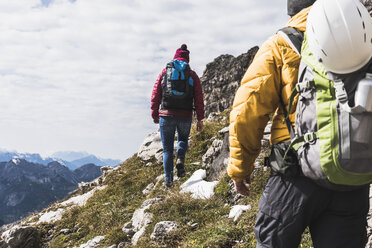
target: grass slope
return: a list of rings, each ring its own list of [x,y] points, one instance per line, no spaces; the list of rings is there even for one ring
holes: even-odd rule
[[[154,216],[152,223],[148,226],[144,235],[139,241],[136,247],[184,247],[191,248],[196,247],[234,247],[238,248],[249,247],[257,247],[254,235],[254,226],[257,210],[258,201],[270,172],[263,169],[255,170],[254,179],[250,187],[251,195],[242,199],[240,204],[250,204],[253,208],[246,212],[236,223],[227,218],[231,207],[228,203],[230,192],[230,180],[225,174],[216,187],[214,196],[208,200],[199,200],[193,199],[187,194],[179,194],[179,187],[194,171],[201,168],[193,162],[201,162],[202,156],[211,144],[214,137],[222,138],[218,131],[228,125],[227,111],[221,115],[224,119],[220,121],[206,123],[203,132],[197,133],[194,126],[191,133],[191,142],[186,159],[187,177],[176,182],[174,186],[170,191],[160,184],[146,197],[142,194],[142,190],[150,183],[155,182],[155,178],[163,173],[162,165],[153,160],[153,166],[148,166],[135,155],[123,163],[118,171],[107,176],[104,184],[108,185],[106,189],[96,192],[84,207],[76,207],[68,211],[61,220],[53,224],[40,225],[43,247],[60,248],[78,246],[99,235],[106,235],[100,247],[105,247],[122,242],[127,242],[131,241],[121,230],[124,224],[130,221],[133,213],[146,198],[160,197],[164,199],[161,203],[153,205],[149,210]],[[179,228],[160,244],[152,241],[150,237],[156,223],[163,220],[175,221],[179,224]],[[300,247],[311,247],[311,238],[306,232]],[[72,233],[64,234],[60,230],[69,228]],[[257,160],[262,160],[264,156],[260,156]],[[52,232],[53,238],[48,240]],[[262,153],[268,153],[266,148]]]

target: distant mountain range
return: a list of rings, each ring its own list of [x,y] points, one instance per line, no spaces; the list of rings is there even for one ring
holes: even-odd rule
[[[68,193],[76,189],[79,182],[88,182],[93,180],[101,175],[100,167],[93,164],[86,164],[77,169],[72,171],[64,165],[59,162],[55,161],[50,162],[45,165],[38,163],[33,163],[24,159],[14,158],[7,162],[0,162],[0,224],[13,222],[27,215],[32,212],[40,210],[52,203],[67,196]],[[39,159],[37,155],[32,157],[31,155],[26,158]]]
[[[23,153],[4,151],[0,151],[0,162],[7,162],[13,159],[17,158],[27,160],[28,162],[45,165],[49,164],[51,162],[56,161],[62,164],[67,166],[70,170],[74,170],[86,164],[92,163],[98,166],[106,166],[104,165],[113,166],[118,166],[121,162],[120,160],[108,159],[99,158],[94,155],[84,152],[73,152],[67,151],[54,153],[51,157],[44,158],[36,153]]]

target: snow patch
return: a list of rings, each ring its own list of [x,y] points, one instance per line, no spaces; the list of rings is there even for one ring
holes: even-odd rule
[[[62,214],[65,210],[66,209],[59,208],[58,210],[54,211],[47,212],[40,216],[38,223],[51,223],[60,220],[62,218]]]
[[[38,223],[51,223],[60,220],[62,217],[63,212],[73,206],[84,206],[90,197],[92,197],[96,190],[102,190],[107,187],[106,184],[105,186],[101,186],[97,187],[86,193],[85,194],[73,197],[63,202],[58,204],[57,206],[63,207],[70,206],[66,208],[59,208],[58,210],[54,211],[50,211],[43,214],[39,217],[39,219]]]
[[[92,197],[96,190],[102,190],[106,188],[108,186],[104,185],[106,186],[101,186],[97,187],[86,193],[85,194],[73,197],[59,204],[62,206],[67,206],[71,204],[74,205],[80,206],[84,206],[90,197]]]
[[[191,197],[195,199],[207,199],[211,198],[214,194],[214,189],[218,182],[219,181],[206,182],[208,181],[202,180],[206,178],[206,170],[200,169],[196,171],[195,171],[193,175],[184,183],[181,186],[181,193],[192,193]]]
[[[230,211],[228,218],[233,218],[234,222],[236,222],[243,213],[244,212],[251,209],[251,206],[249,205],[235,205],[235,207],[234,205]]]
[[[12,161],[12,162],[17,165],[22,161],[18,158],[13,158]]]

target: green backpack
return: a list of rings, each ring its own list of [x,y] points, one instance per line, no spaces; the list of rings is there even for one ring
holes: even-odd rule
[[[310,178],[320,185],[331,189],[346,190],[372,182],[372,112],[363,112],[360,106],[354,107],[354,97],[356,89],[360,80],[366,77],[367,70],[371,69],[372,61],[361,69],[353,73],[345,75],[339,75],[328,72],[310,51],[305,34],[303,39],[302,33],[293,28],[284,28],[278,32],[291,46],[296,51],[300,51],[301,61],[299,69],[298,82],[289,99],[289,112],[285,111],[287,125],[292,139],[284,159],[289,152],[295,151],[303,173],[306,177]],[[295,122],[295,130],[293,130],[288,117],[295,95],[299,95],[296,111]]]

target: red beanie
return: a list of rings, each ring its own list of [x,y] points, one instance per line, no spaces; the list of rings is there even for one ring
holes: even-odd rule
[[[188,63],[189,63],[189,53],[190,53],[188,49],[187,51],[187,46],[186,44],[182,44],[180,48],[177,49],[173,59],[179,59]]]

